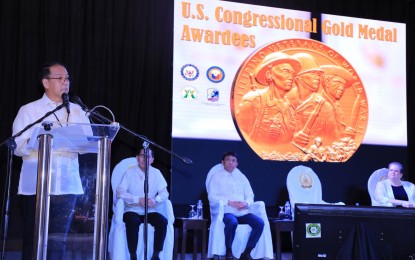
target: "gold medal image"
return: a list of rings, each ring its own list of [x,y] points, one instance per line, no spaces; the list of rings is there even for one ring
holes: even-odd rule
[[[323,43],[309,39],[287,39],[267,44],[254,51],[241,65],[235,76],[232,87],[230,104],[233,120],[241,138],[264,160],[293,161],[345,162],[352,156],[361,144],[368,125],[368,102],[363,84],[357,72],[352,66],[342,55]]]

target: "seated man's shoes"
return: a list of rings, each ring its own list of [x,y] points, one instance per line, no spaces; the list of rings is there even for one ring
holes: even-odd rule
[[[239,259],[242,260],[252,260],[252,256],[251,258],[250,253],[242,253],[242,254]]]
[[[227,252],[226,255],[225,259],[228,260],[234,260],[237,259],[233,256],[232,252]]]

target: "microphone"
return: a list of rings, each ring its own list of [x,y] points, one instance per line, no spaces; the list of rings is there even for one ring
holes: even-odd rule
[[[82,110],[86,112],[86,116],[89,117],[90,113],[90,109],[84,104],[78,96],[73,96],[72,99],[73,102],[79,105],[82,109]]]
[[[193,164],[193,161],[190,159],[186,157],[182,157],[184,158],[181,158],[184,163],[189,164]]]
[[[63,93],[62,95],[63,105],[64,105],[66,109],[68,114],[70,113],[70,110],[69,97],[67,93]]]
[[[48,121],[44,121],[40,124],[43,126],[45,131],[49,131],[51,130],[51,126],[53,126],[53,123]]]
[[[114,126],[118,127],[120,125],[114,120],[114,116],[110,110],[104,106],[100,105],[99,106],[95,106],[93,109],[89,109],[81,100],[78,96],[73,96],[72,99],[73,102],[79,105],[82,109],[82,110],[86,112],[86,116],[88,117],[92,117],[94,119],[98,120],[102,122],[111,123],[112,126]],[[112,114],[113,120],[111,120],[105,117],[95,110],[95,109],[99,107],[101,107],[106,109]]]
[[[146,141],[144,141],[142,145],[143,148],[148,148],[149,147],[149,143]]]

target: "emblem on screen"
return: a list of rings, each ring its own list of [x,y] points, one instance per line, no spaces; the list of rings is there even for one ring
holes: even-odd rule
[[[225,75],[224,71],[219,67],[215,66],[213,66],[208,69],[206,74],[208,79],[212,82],[217,83],[218,83],[224,80]]]
[[[219,90],[215,88],[211,88],[207,89],[207,100],[212,102],[216,102],[219,101]]]
[[[345,162],[353,155],[360,145],[364,137],[368,123],[368,102],[363,84],[358,74],[351,65],[342,55],[323,43],[308,39],[289,39],[270,43],[253,52],[243,63],[240,67],[233,82],[231,97],[231,109],[234,122],[242,139],[264,160],[293,161]]]
[[[195,65],[191,64],[185,64],[181,69],[181,74],[183,78],[189,81],[191,81],[196,80],[199,76],[199,71],[197,67]]]
[[[306,223],[306,238],[321,238],[321,227],[320,223]]]
[[[198,92],[196,88],[189,86],[181,89],[181,95],[182,99],[187,100],[197,100],[198,96]]]

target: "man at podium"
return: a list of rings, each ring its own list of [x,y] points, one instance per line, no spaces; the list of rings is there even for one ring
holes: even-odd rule
[[[77,196],[84,193],[79,172],[78,154],[73,152],[52,151],[50,193],[49,234],[54,234],[53,240],[49,239],[47,249],[47,259],[64,259],[66,243],[66,237],[70,227]],[[40,72],[40,80],[45,92],[41,98],[21,107],[13,123],[13,136],[28,126],[63,104],[62,108],[47,116],[43,121],[56,122],[54,127],[65,127],[69,123],[90,123],[89,119],[79,105],[70,102],[66,99],[70,86],[70,80],[69,75],[64,65],[58,62],[51,62],[43,65]],[[23,226],[23,234],[22,259],[32,259],[34,247],[34,231],[35,227],[38,151],[28,149],[27,145],[35,127],[41,127],[41,122],[30,128],[15,139],[16,143],[15,155],[22,157],[23,162],[21,169],[18,190],[22,204]]]

